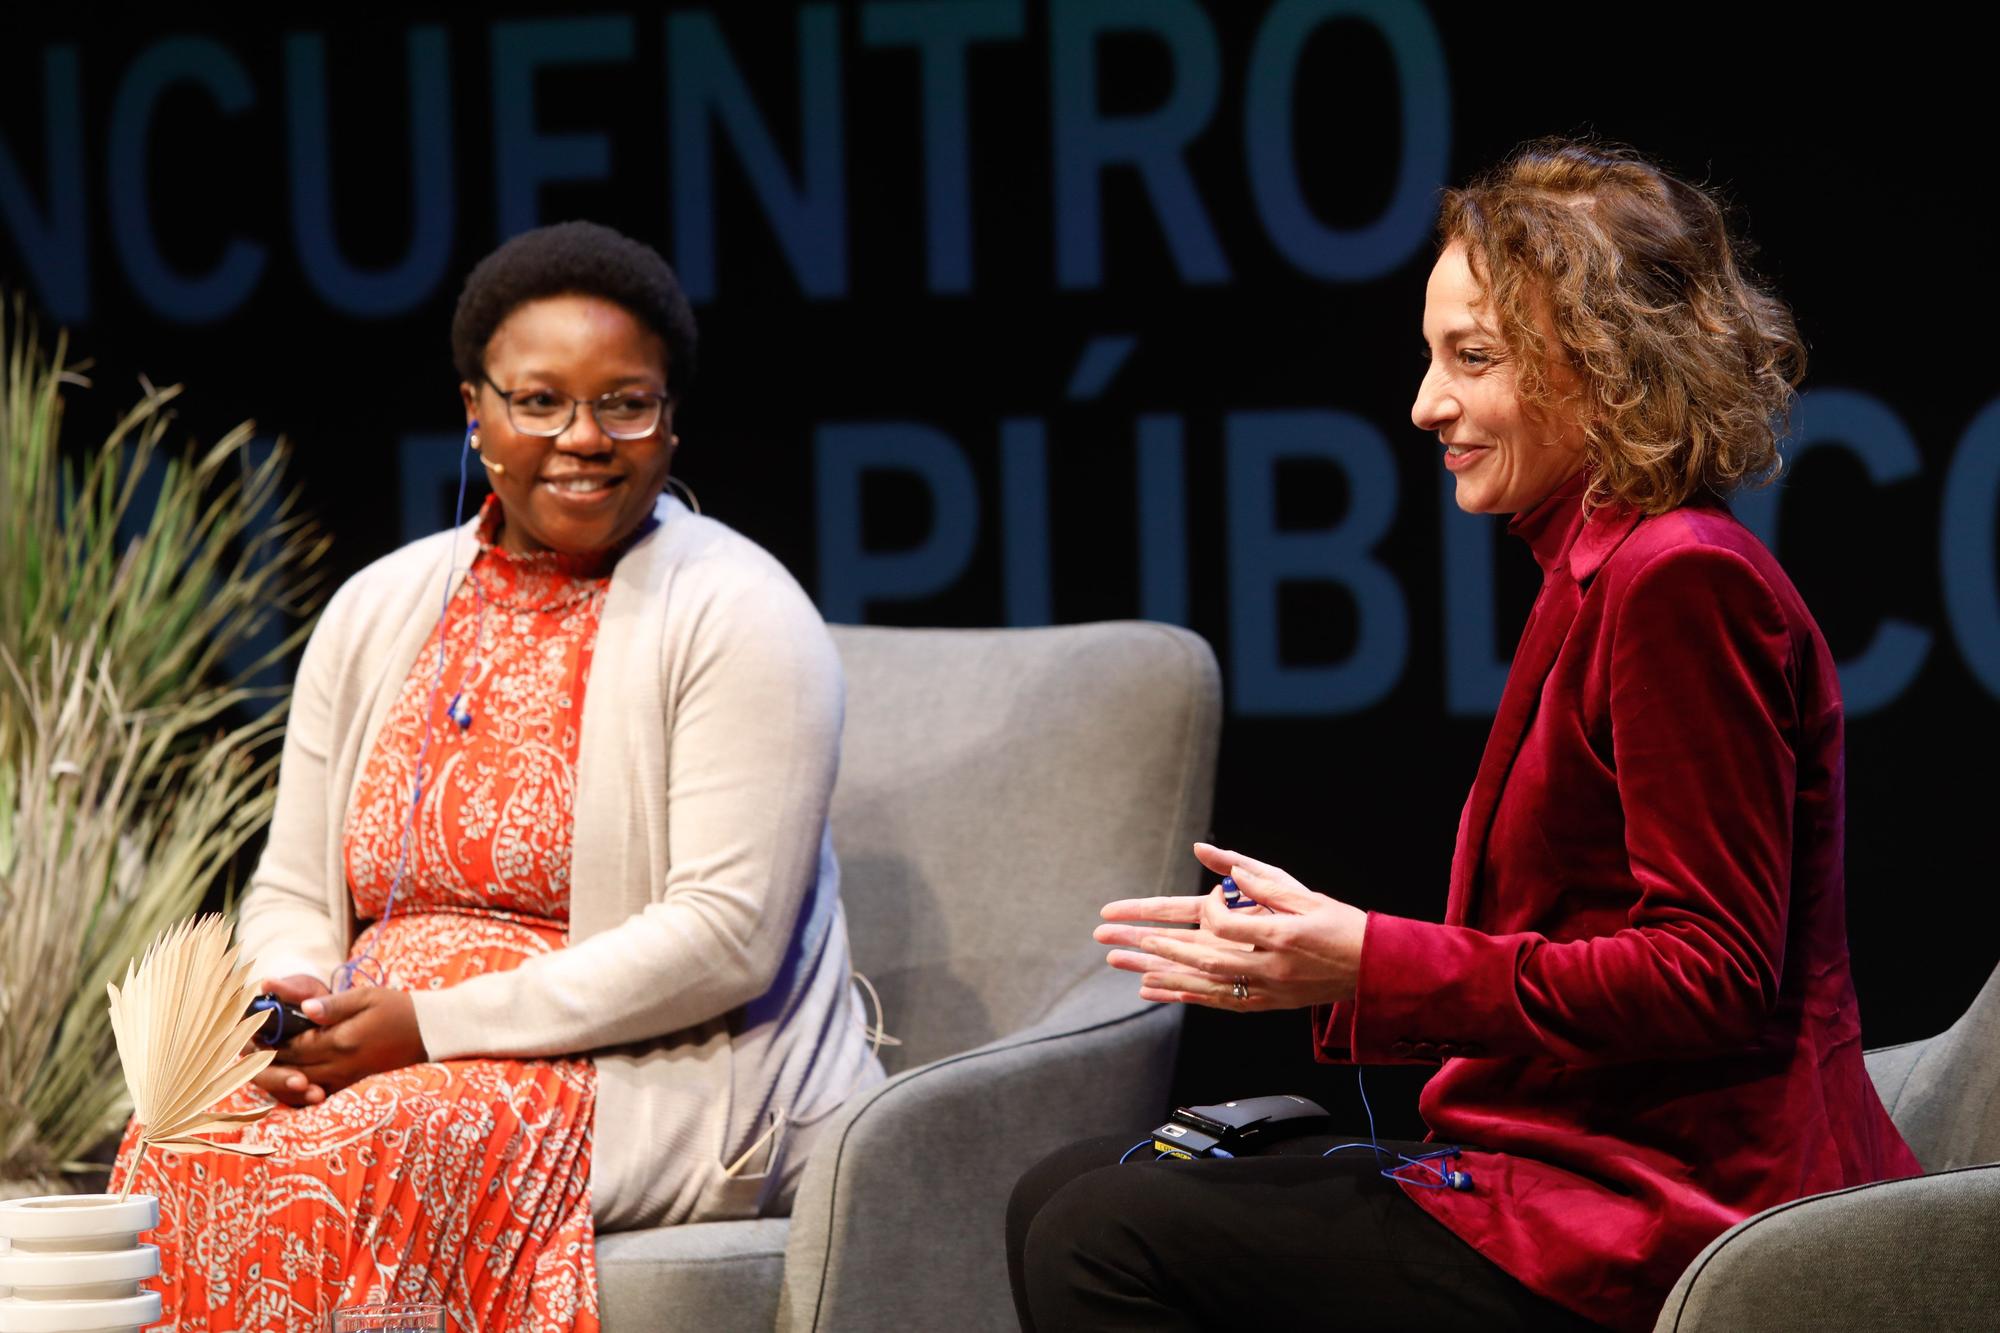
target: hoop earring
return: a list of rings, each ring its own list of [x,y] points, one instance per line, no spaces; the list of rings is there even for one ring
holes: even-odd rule
[[[685,482],[670,474],[666,479],[667,488],[674,491],[684,498],[684,502],[695,515],[699,516],[702,512],[699,502],[691,488]]]

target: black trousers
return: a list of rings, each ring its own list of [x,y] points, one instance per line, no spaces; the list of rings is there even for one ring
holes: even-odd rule
[[[1323,1158],[1319,1154],[1344,1138],[1307,1135],[1252,1158],[1152,1161],[1150,1149],[1118,1165],[1132,1138],[1090,1140],[1059,1150],[1030,1169],[1014,1189],[1007,1220],[1010,1279],[1022,1327],[1030,1333],[1068,1333],[1072,1330],[1336,1329],[1347,1330],[1587,1330],[1599,1327],[1529,1291],[1439,1223],[1382,1175],[1372,1152],[1354,1149]],[[1437,1146],[1383,1142],[1384,1150],[1415,1155]]]

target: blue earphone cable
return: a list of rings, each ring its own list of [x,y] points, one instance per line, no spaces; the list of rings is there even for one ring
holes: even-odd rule
[[[446,624],[453,588],[450,573],[456,569],[456,544],[462,526],[468,476],[467,454],[471,451],[471,437],[477,423],[471,422],[466,431],[466,449],[459,453],[460,472],[445,586],[442,594],[438,625],[438,657],[436,675],[424,710],[424,730],[399,854],[382,914],[373,922],[378,931],[392,917],[396,899],[407,874],[413,850],[414,827],[425,784],[425,771],[432,739],[435,704],[442,687],[446,661]],[[358,978],[376,987],[384,983],[372,969],[373,955],[372,945],[336,968],[333,977],[335,991],[347,991]]]
[[[1333,1146],[1322,1153],[1323,1158],[1344,1150],[1369,1149],[1375,1156],[1380,1174],[1385,1178],[1421,1188],[1439,1189],[1448,1188],[1464,1190],[1470,1188],[1470,1179],[1462,1172],[1440,1170],[1434,1163],[1441,1159],[1460,1156],[1460,1148],[1452,1147],[1414,1156],[1388,1152],[1380,1146],[1371,1106],[1366,1095],[1363,1067],[1356,1065],[1357,1085],[1369,1129],[1370,1141],[1345,1143]],[[1411,1178],[1401,1173],[1413,1167],[1418,1168],[1438,1178],[1434,1181]],[[1397,1159],[1396,1165],[1382,1166],[1391,1156]]]

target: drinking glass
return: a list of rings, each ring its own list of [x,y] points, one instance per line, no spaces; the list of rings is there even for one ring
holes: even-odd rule
[[[330,1318],[329,1333],[447,1333],[445,1310],[442,1304],[423,1302],[369,1304],[346,1307],[334,1311]]]

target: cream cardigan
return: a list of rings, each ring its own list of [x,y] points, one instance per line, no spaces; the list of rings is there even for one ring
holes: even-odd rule
[[[840,665],[819,615],[788,573],[765,551],[725,526],[662,496],[657,526],[620,559],[610,579],[585,697],[576,778],[569,946],[504,972],[413,995],[418,1023],[431,1059],[589,1053],[599,1074],[591,1183],[594,1216],[602,1230],[751,1215],[771,1208],[797,1178],[814,1119],[883,1075],[863,1036],[827,823],[844,702]],[[360,571],[333,596],[305,651],[292,702],[270,835],[241,909],[240,938],[260,977],[304,972],[325,978],[345,959],[356,925],[343,871],[342,835],[356,780],[389,708],[477,546],[470,523],[459,531],[453,570],[449,530],[405,546]],[[755,1143],[777,1111],[801,1122],[758,1148],[734,1178],[722,1169]]]

